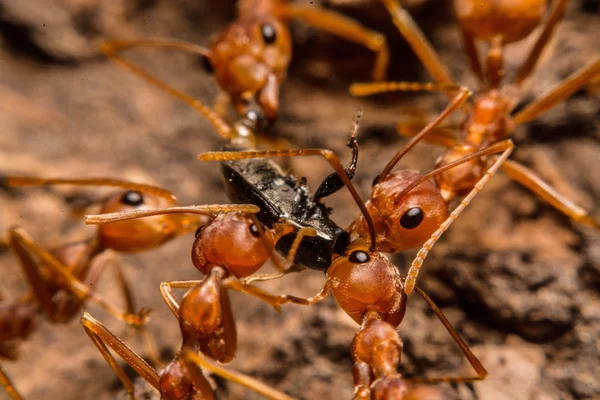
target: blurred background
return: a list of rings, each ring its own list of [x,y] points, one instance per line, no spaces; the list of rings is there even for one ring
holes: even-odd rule
[[[197,161],[199,153],[218,149],[221,142],[211,127],[195,112],[105,59],[97,49],[101,40],[111,38],[173,37],[205,45],[235,17],[235,1],[179,0],[0,0],[0,172],[68,177],[116,177],[164,186],[175,193],[182,204],[227,203],[217,165]],[[420,281],[491,373],[484,382],[445,388],[461,399],[590,399],[600,397],[600,234],[569,221],[499,172],[450,229],[426,261]],[[272,133],[295,147],[322,147],[336,150],[347,163],[350,154],[345,145],[358,108],[365,108],[359,135],[361,154],[355,182],[366,200],[373,179],[404,141],[395,134],[395,123],[411,117],[434,118],[447,101],[443,95],[389,95],[363,99],[349,97],[348,84],[368,80],[373,57],[369,50],[297,23],[293,23],[294,52],[288,79],[282,90],[281,113]],[[286,306],[280,315],[258,301],[235,293],[231,295],[238,323],[239,351],[232,367],[302,399],[319,399],[336,392],[335,398],[348,399],[352,396],[350,344],[357,327],[330,298],[314,307]],[[531,167],[570,198],[599,215],[600,183],[600,98],[591,88],[582,90],[550,112],[516,131],[514,158]],[[76,320],[65,326],[44,325],[21,346],[21,359],[2,364],[27,399],[113,399],[123,388]],[[93,235],[95,228],[83,226],[81,216],[98,210],[88,206],[111,191],[64,187],[11,189],[0,188],[0,235],[18,224],[48,248]],[[192,234],[153,251],[122,257],[128,278],[135,283],[136,304],[154,309],[148,327],[156,336],[165,362],[180,346],[179,326],[158,293],[160,281],[200,278],[190,259]],[[536,98],[596,56],[600,34],[600,6],[598,0],[573,0],[539,66],[525,87],[523,105]],[[406,317],[399,329],[405,345],[401,371],[408,376],[437,376],[471,371],[456,345],[421,299],[410,297]],[[410,10],[458,82],[475,88],[450,2],[423,0],[409,2]],[[428,76],[395,29],[384,7],[377,1],[330,0],[324,4],[386,34],[393,54],[388,77],[398,80],[428,81]],[[144,50],[131,52],[131,58],[174,85],[210,105],[218,89],[196,58],[174,52]],[[0,248],[0,297],[5,300],[20,296],[29,289],[13,252],[6,246]],[[321,290],[324,275],[308,271],[261,285],[270,292],[310,296]],[[402,162],[402,167],[429,172],[443,149],[425,144],[417,146]],[[330,171],[324,160],[290,159],[288,165],[299,175],[306,176],[313,189]],[[327,201],[334,209],[334,219],[343,227],[359,214],[349,195],[344,190]],[[121,323],[91,304],[87,310],[138,351],[143,348]],[[508,48],[507,67],[509,76],[518,67],[532,40]],[[114,275],[109,269],[98,291],[116,301],[120,299]],[[219,379],[224,398],[258,398],[254,394]],[[415,252],[392,258],[403,272]]]

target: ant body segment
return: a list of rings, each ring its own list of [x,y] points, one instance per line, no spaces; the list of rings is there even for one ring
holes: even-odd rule
[[[305,4],[296,4],[283,0],[240,0],[237,5],[237,19],[213,40],[210,49],[187,42],[167,39],[127,40],[116,40],[105,42],[102,49],[106,55],[134,73],[151,82],[157,79],[141,68],[116,54],[123,50],[136,47],[145,47],[175,49],[202,56],[205,69],[212,74],[222,91],[217,100],[217,112],[224,114],[226,102],[231,102],[239,114],[245,116],[253,115],[272,122],[278,115],[280,86],[284,82],[291,57],[291,37],[287,24],[292,19],[298,19],[316,28],[364,46],[377,53],[372,75],[374,80],[379,81],[384,80],[389,60],[389,53],[385,37],[338,13]]]
[[[511,114],[519,99],[518,95],[521,85],[531,74],[568,4],[568,0],[557,0],[553,1],[547,20],[536,42],[513,80],[510,84],[503,84],[504,73],[503,60],[504,46],[529,36],[539,24],[545,11],[547,1],[537,0],[518,2],[496,0],[483,2],[474,0],[455,0],[454,4],[472,69],[483,88],[475,95],[472,105],[465,104],[466,119],[459,129],[460,135],[446,128],[433,130],[428,136],[416,135],[410,124],[398,124],[399,135],[413,137],[411,144],[421,140],[444,146],[448,150],[437,160],[436,167],[444,166],[456,160],[507,140],[518,126],[534,119],[600,76],[600,58],[596,57],[592,62],[567,78],[555,88],[520,111]],[[449,93],[456,90],[466,92],[466,88],[456,86],[437,54],[410,16],[395,0],[383,0],[400,32],[411,46],[437,84],[402,82],[387,82],[376,84],[353,84],[350,90],[353,95],[361,96],[394,91],[440,91]],[[534,171],[512,160],[507,160],[502,166],[503,171],[510,177],[531,191],[572,220],[600,230],[600,222],[583,209],[570,201],[536,175]],[[437,176],[436,181],[446,202],[469,192],[483,175],[489,164],[488,160],[481,158]],[[488,44],[485,69],[476,46],[476,39]]]
[[[199,367],[204,367],[226,378],[250,388],[272,399],[291,399],[290,397],[241,374],[225,370],[205,357],[225,364],[234,358],[237,344],[237,333],[228,295],[228,290],[236,290],[256,297],[270,304],[278,311],[283,303],[311,304],[324,293],[309,299],[303,299],[292,296],[274,296],[241,280],[253,274],[269,259],[278,260],[273,253],[275,234],[263,226],[256,218],[249,214],[259,212],[255,205],[217,205],[167,208],[154,210],[86,216],[86,223],[100,224],[172,213],[197,213],[208,215],[213,221],[198,229],[191,253],[193,265],[206,276],[202,281],[183,281],[163,282],[160,287],[162,297],[179,321],[182,335],[182,346],[172,362],[159,374],[100,323],[87,314],[82,317],[81,322],[89,336],[123,383],[133,400],[134,396],[133,385],[110,353],[108,346],[123,359],[157,390],[165,400],[192,399],[214,399],[213,390]],[[288,257],[288,262],[292,262],[302,235],[315,234],[306,230],[300,233]],[[179,303],[173,295],[172,289],[189,289]],[[222,212],[215,216],[213,212]]]
[[[99,257],[108,250],[119,252],[138,252],[152,249],[195,228],[198,223],[195,219],[166,216],[160,216],[141,221],[128,221],[100,227],[96,236],[87,240],[69,243],[51,250],[46,249],[32,238],[24,229],[16,226],[9,229],[9,245],[15,252],[31,287],[31,292],[21,298],[11,301],[4,299],[0,302],[0,359],[14,360],[18,358],[17,346],[19,341],[27,339],[37,328],[41,318],[55,324],[65,324],[80,314],[85,303],[89,301],[96,303],[113,316],[139,328],[144,322],[148,309],[133,315],[134,304],[130,287],[118,262]],[[127,190],[109,198],[103,204],[101,212],[113,212],[156,208],[177,204],[174,195],[166,190],[152,186],[111,179],[51,179],[21,176],[2,176],[2,182],[7,186],[67,185],[90,186],[108,186]],[[103,271],[111,264],[116,267],[120,286],[127,304],[127,311],[121,310],[93,291]],[[0,382],[11,398],[16,400],[23,399],[0,366]]]

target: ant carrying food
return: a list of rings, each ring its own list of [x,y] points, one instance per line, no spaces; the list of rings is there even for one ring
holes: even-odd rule
[[[231,102],[235,107],[239,115],[245,116],[250,113],[256,115],[258,107],[262,118],[271,123],[277,116],[279,107],[279,95],[280,87],[286,76],[291,57],[291,38],[287,25],[290,19],[298,19],[316,28],[364,46],[377,54],[372,76],[375,81],[384,80],[389,58],[389,53],[385,37],[338,13],[306,4],[296,4],[283,0],[240,0],[237,5],[237,19],[215,38],[210,49],[184,41],[166,39],[114,40],[103,43],[102,50],[107,56],[146,80],[154,83],[157,79],[141,68],[117,54],[123,50],[140,47],[175,49],[202,56],[205,69],[213,75],[222,91],[217,100],[216,111],[224,115],[226,103]]]
[[[459,127],[460,134],[446,127],[439,127],[426,136],[420,135],[414,136],[415,131],[410,125],[400,124],[397,129],[402,136],[413,136],[412,143],[422,140],[447,147],[446,152],[437,160],[436,167],[444,166],[460,158],[498,144],[510,137],[517,127],[536,118],[570,96],[585,85],[600,76],[600,58],[596,57],[592,62],[567,78],[555,88],[516,113],[512,113],[519,99],[519,91],[523,83],[531,74],[568,4],[569,0],[555,0],[552,4],[547,20],[538,38],[512,82],[508,84],[502,83],[505,73],[503,63],[504,46],[528,37],[540,23],[546,7],[546,0],[534,0],[523,2],[496,0],[485,2],[470,0],[455,0],[454,4],[471,67],[482,87],[475,97],[472,105],[465,104],[468,96],[463,97],[461,105],[466,114],[465,122]],[[408,13],[394,0],[383,0],[397,26],[437,84],[402,82],[352,84],[350,91],[355,97],[394,91],[418,91],[469,92],[466,88],[456,86],[437,54]],[[600,221],[562,195],[536,175],[532,170],[515,161],[507,160],[502,166],[503,171],[510,177],[530,190],[573,221],[600,229]],[[489,164],[488,160],[481,158],[437,176],[436,181],[446,201],[469,192],[482,177]],[[484,41],[488,46],[485,69],[477,52],[476,40]]]
[[[118,319],[141,328],[148,310],[133,314],[134,304],[132,292],[118,261],[101,256],[108,250],[125,253],[150,250],[174,238],[194,230],[200,221],[192,217],[164,215],[138,221],[127,221],[100,227],[96,235],[88,240],[67,243],[51,250],[45,248],[31,237],[23,228],[15,226],[9,229],[10,246],[15,252],[32,291],[16,300],[1,299],[0,307],[0,359],[14,360],[18,359],[17,346],[19,341],[27,339],[36,329],[41,318],[55,324],[66,324],[79,315],[86,302],[93,302]],[[177,204],[173,194],[162,188],[113,179],[94,178],[90,179],[70,179],[23,176],[1,176],[1,180],[4,186],[14,187],[48,185],[107,186],[126,190],[107,199],[103,204],[101,212],[112,212],[158,208]],[[108,265],[113,265],[116,269],[120,287],[127,305],[125,312],[93,291]],[[0,366],[0,383],[13,400],[23,399]],[[145,337],[150,352],[155,354],[150,337]]]
[[[358,160],[357,119],[348,145],[352,150],[352,159],[348,168],[344,169],[337,155],[329,149],[307,149],[255,151],[255,134],[260,128],[257,118],[242,118],[230,125],[203,103],[151,76],[149,82],[197,110],[227,142],[223,152],[211,152],[200,155],[199,159],[205,161],[220,161],[227,195],[233,203],[253,204],[259,207],[257,218],[270,229],[275,229],[279,234],[275,246],[280,253],[287,254],[299,231],[306,227],[315,231],[316,235],[303,238],[298,247],[295,262],[301,267],[326,271],[336,255],[344,254],[350,242],[350,233],[368,236],[374,250],[394,253],[423,245],[413,263],[407,278],[406,291],[412,293],[419,269],[431,248],[504,161],[515,146],[509,138],[441,166],[425,175],[412,171],[391,172],[400,159],[413,148],[420,139],[429,135],[450,115],[462,106],[471,94],[467,89],[455,86],[428,84],[431,90],[455,90],[455,94],[446,108],[395,155],[377,178],[369,202],[365,205],[351,182],[356,170]],[[487,165],[478,180],[453,212],[448,214],[449,199],[443,198],[442,189],[430,183],[429,179],[441,176],[447,171],[480,159]],[[273,157],[293,157],[322,156],[331,165],[335,172],[325,178],[312,196],[305,180],[286,173],[275,163],[267,159]],[[321,202],[324,198],[340,190],[345,185],[363,214],[372,214],[372,218],[366,219],[361,217],[346,230],[341,228],[330,219],[331,210]],[[503,152],[502,157],[495,159],[488,156]]]
[[[162,297],[179,321],[182,337],[182,346],[172,362],[159,374],[99,322],[87,314],[82,317],[81,322],[89,336],[123,383],[130,397],[134,399],[134,388],[131,381],[116,362],[109,349],[113,350],[168,400],[189,399],[215,399],[213,390],[199,367],[203,367],[233,381],[246,386],[272,399],[290,399],[290,397],[239,373],[225,370],[197,353],[201,351],[205,356],[222,363],[230,362],[234,358],[237,345],[237,334],[228,294],[228,290],[236,290],[256,297],[270,304],[278,311],[283,303],[311,304],[315,299],[302,299],[292,296],[274,296],[240,280],[253,274],[269,259],[279,262],[273,251],[276,233],[266,229],[251,213],[259,212],[255,205],[211,205],[205,206],[179,207],[86,216],[86,223],[105,224],[115,222],[173,213],[189,213],[202,214],[211,218],[211,222],[198,229],[191,253],[193,265],[206,276],[202,281],[184,281],[162,282],[160,288]],[[293,263],[298,244],[302,239],[300,234],[288,256],[288,262]],[[189,289],[179,303],[173,295],[172,289]],[[308,236],[313,232],[304,231]]]

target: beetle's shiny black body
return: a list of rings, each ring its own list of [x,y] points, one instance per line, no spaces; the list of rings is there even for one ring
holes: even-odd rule
[[[269,160],[263,159],[248,159],[222,162],[222,170],[225,181],[227,195],[232,202],[244,204],[253,204],[259,207],[261,211],[256,215],[260,221],[270,228],[278,222],[285,222],[298,228],[309,227],[314,229],[318,234],[313,237],[304,237],[296,254],[295,263],[316,270],[326,271],[331,264],[333,254],[343,254],[349,243],[349,234],[343,229],[338,226],[329,218],[330,210],[322,204],[315,202],[313,197],[303,180],[291,175],[286,175],[277,164]],[[277,250],[282,254],[287,254],[296,236],[293,232],[282,237],[277,243]],[[241,149],[228,148],[228,152]]]

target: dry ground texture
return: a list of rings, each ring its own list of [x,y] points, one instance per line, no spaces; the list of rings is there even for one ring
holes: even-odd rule
[[[234,1],[168,0],[0,0],[0,171],[61,176],[96,176],[119,177],[166,186],[177,194],[183,204],[226,202],[217,165],[197,162],[197,154],[219,148],[219,141],[210,126],[194,112],[98,55],[97,41],[106,38],[176,37],[204,44],[233,17]],[[592,399],[600,396],[600,235],[566,219],[499,173],[440,241],[425,264],[420,280],[491,372],[486,382],[447,389],[463,399]],[[371,181],[403,141],[394,134],[395,121],[417,113],[430,118],[443,107],[445,99],[440,95],[386,96],[373,99],[353,99],[347,93],[348,83],[366,79],[372,59],[369,51],[295,23],[294,63],[283,91],[282,112],[274,133],[296,147],[330,147],[349,159],[345,143],[358,107],[365,109],[360,135],[362,153],[356,182],[364,199],[368,196]],[[357,327],[330,299],[314,307],[286,307],[281,315],[256,300],[232,294],[239,332],[239,354],[231,366],[303,399],[352,398],[349,345]],[[600,99],[591,90],[582,90],[562,105],[517,131],[514,158],[531,166],[575,200],[599,215]],[[27,399],[113,399],[121,392],[121,385],[76,321],[64,326],[43,325],[22,348],[20,361],[4,365]],[[73,211],[108,192],[58,188],[0,191],[0,232],[17,223],[48,247],[94,234]],[[178,325],[158,294],[160,281],[200,278],[190,261],[191,234],[152,252],[122,258],[140,305],[154,308],[149,327],[156,336],[166,361],[180,345]],[[526,90],[525,103],[532,100],[591,59],[598,50],[600,19],[597,0],[573,0],[565,19]],[[460,373],[466,363],[444,329],[419,298],[410,298],[406,319],[399,330],[406,343],[402,369],[408,375]],[[436,0],[416,2],[414,14],[461,83],[473,84],[451,10]],[[186,92],[210,103],[216,94],[215,84],[195,59],[177,53],[146,51],[131,56]],[[403,43],[382,6],[376,2],[333,2],[329,4],[388,34],[394,55],[389,75],[395,79],[426,81],[427,76]],[[322,273],[308,272],[263,285],[272,292],[308,296],[318,291],[323,283]],[[1,297],[12,298],[28,289],[12,251],[0,249]],[[430,170],[441,149],[420,144],[401,165],[424,171]],[[314,184],[330,172],[324,161],[308,159],[290,161],[291,167]],[[344,191],[329,200],[341,226],[357,216],[357,210]],[[122,325],[92,305],[88,310],[136,348],[141,346]],[[219,380],[224,398],[255,398],[254,394]],[[508,70],[513,72],[528,47],[520,44],[508,53]],[[108,272],[99,290],[103,295],[117,297],[113,276]],[[394,259],[403,270],[413,253]]]

